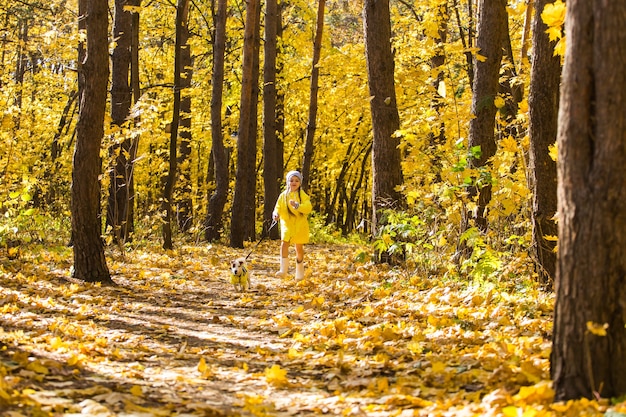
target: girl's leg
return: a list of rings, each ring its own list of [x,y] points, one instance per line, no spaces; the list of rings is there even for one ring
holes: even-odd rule
[[[284,277],[288,274],[289,266],[288,252],[289,250],[289,242],[281,241],[280,254],[280,270],[276,274],[277,277]]]
[[[296,261],[300,263],[304,260],[304,245],[302,244],[295,244],[296,254]]]
[[[303,264],[304,256],[304,251],[303,244],[297,244],[295,245],[296,249],[296,270],[295,279],[300,280],[304,278],[304,262]]]

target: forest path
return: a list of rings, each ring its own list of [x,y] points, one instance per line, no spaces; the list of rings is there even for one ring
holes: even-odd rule
[[[0,286],[0,306],[6,314],[0,319],[0,372],[10,376],[8,385],[0,386],[0,409],[4,404],[11,416],[34,415],[93,415],[104,416],[267,415],[271,416],[339,414],[352,405],[336,394],[341,366],[334,357],[324,366],[329,345],[298,352],[298,342],[293,337],[303,325],[335,317],[333,305],[318,295],[315,282],[333,275],[343,280],[354,267],[350,260],[359,249],[348,245],[307,245],[307,272],[304,280],[296,282],[292,275],[283,279],[275,278],[278,262],[278,242],[265,242],[255,248],[249,259],[253,286],[249,292],[236,292],[230,283],[228,267],[230,260],[249,253],[253,246],[240,250],[219,246],[186,247],[175,251],[132,252],[123,257],[109,255],[109,265],[115,287],[72,282],[69,276],[69,252],[34,252],[19,259],[5,261]],[[291,273],[295,267],[292,253]]]

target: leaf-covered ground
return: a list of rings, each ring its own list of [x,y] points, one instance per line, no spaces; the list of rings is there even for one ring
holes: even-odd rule
[[[69,278],[72,254],[68,248],[31,248],[13,259],[0,257],[0,408],[5,416],[211,416],[234,415],[279,416],[339,415],[350,416],[555,416],[602,415],[608,409],[617,414],[621,407],[588,400],[554,404],[549,379],[552,297],[527,285],[466,284],[353,261],[362,249],[350,245],[307,246],[307,277],[302,281],[275,278],[278,242],[265,242],[249,258],[254,275],[252,292],[238,294],[229,283],[228,261],[249,252],[219,246],[186,247],[168,254],[160,250],[136,250],[124,256],[109,254],[109,265],[116,287],[72,282]]]

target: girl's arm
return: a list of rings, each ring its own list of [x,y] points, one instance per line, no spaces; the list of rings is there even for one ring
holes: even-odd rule
[[[312,210],[312,204],[310,200],[310,198],[305,192],[301,192],[301,201],[297,211],[305,215],[309,214]]]

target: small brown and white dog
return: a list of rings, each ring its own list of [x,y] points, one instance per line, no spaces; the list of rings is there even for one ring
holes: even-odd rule
[[[230,266],[231,272],[231,281],[236,291],[246,291],[250,289],[251,279],[251,274],[248,269],[245,257],[241,257],[232,261]]]

